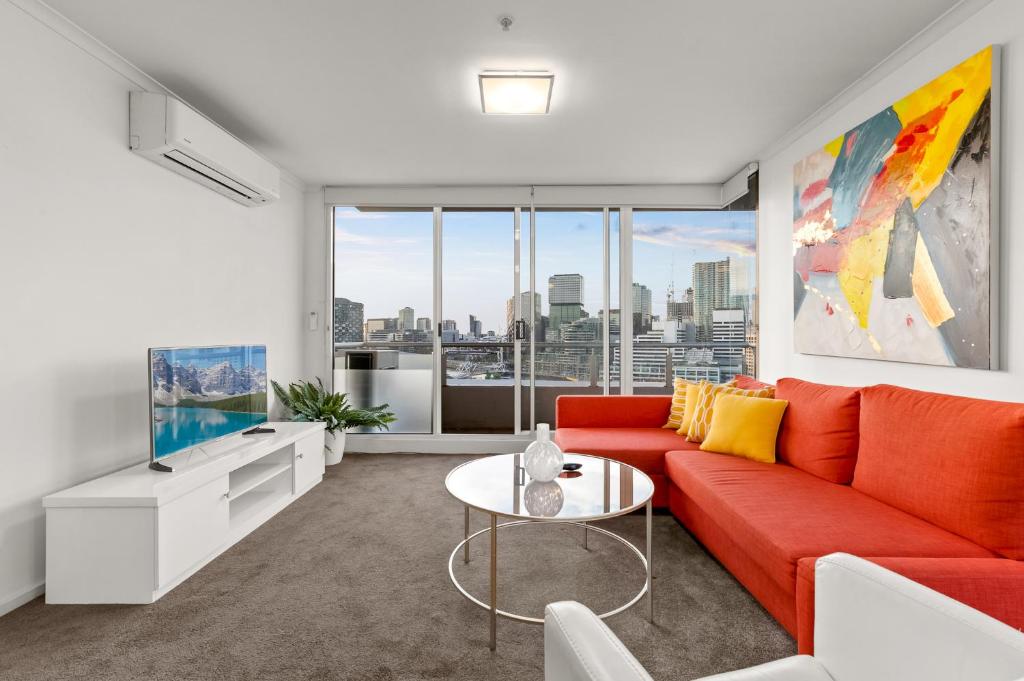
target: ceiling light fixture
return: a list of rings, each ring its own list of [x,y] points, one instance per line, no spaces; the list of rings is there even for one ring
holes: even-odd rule
[[[549,114],[554,74],[548,71],[513,71],[489,70],[479,73],[479,82],[482,109],[484,114]]]

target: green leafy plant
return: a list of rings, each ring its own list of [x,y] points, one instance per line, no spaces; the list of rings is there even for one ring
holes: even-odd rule
[[[333,434],[338,431],[356,427],[367,427],[385,430],[396,418],[393,412],[388,411],[390,405],[384,404],[364,409],[352,408],[348,402],[347,394],[330,392],[324,386],[321,379],[317,378],[315,383],[304,381],[290,383],[286,390],[275,381],[271,382],[275,394],[280,402],[290,414],[293,421],[325,422],[327,431]]]

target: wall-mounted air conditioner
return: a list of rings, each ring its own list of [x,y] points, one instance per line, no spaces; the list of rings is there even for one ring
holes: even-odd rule
[[[179,100],[162,94],[134,91],[130,93],[130,147],[133,151],[240,203],[251,206],[265,205],[280,197],[280,170],[240,141]]]

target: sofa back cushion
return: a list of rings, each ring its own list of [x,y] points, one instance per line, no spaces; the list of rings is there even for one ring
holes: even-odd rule
[[[789,406],[784,415],[778,439],[778,459],[832,483],[848,484],[853,480],[859,440],[860,389],[819,384],[792,378],[779,379],[776,389],[776,399],[789,401]]]
[[[753,390],[765,388],[774,388],[775,385],[757,380],[756,378],[746,375],[740,374],[736,374],[732,380],[734,386],[742,389]]]
[[[861,393],[860,441],[853,487],[877,499],[926,520],[1010,558],[1024,560],[1024,404],[981,400],[923,392],[885,385],[864,388]]]

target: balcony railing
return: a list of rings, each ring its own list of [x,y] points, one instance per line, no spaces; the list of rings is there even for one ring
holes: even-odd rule
[[[383,341],[335,344],[335,382],[339,389],[348,391],[354,405],[361,406],[388,402],[398,417],[390,432],[431,433],[433,342]],[[513,431],[514,413],[515,343],[508,341],[475,341],[441,342],[441,414],[444,433],[504,433]],[[634,342],[633,386],[636,394],[670,394],[675,376],[723,380],[734,373],[753,372],[744,359],[751,344],[702,342],[656,343]],[[537,421],[555,423],[555,401],[560,394],[600,394],[604,392],[603,343],[580,341],[533,341],[533,356],[536,366],[533,388]],[[530,429],[530,340],[521,343],[520,369],[522,378],[522,429]],[[619,391],[619,345],[613,342],[609,361],[610,393]],[[730,363],[686,362],[687,351],[707,350],[711,357],[730,358]],[[383,365],[374,369],[365,363],[366,354],[374,354]],[[355,370],[349,356],[362,357]]]

